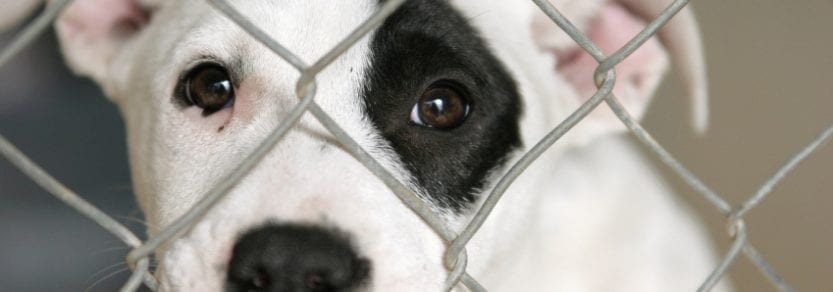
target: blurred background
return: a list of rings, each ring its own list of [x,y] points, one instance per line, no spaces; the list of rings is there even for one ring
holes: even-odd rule
[[[833,1],[821,0],[787,1],[767,0],[763,1],[692,1],[702,29],[711,85],[711,125],[707,134],[700,136],[693,133],[686,123],[689,114],[685,97],[674,78],[668,78],[643,123],[656,139],[708,185],[735,205],[749,197],[790,158],[833,123]],[[833,142],[828,144],[801,164],[780,183],[763,203],[749,213],[746,218],[749,239],[782,276],[798,291],[833,291]],[[673,174],[667,175],[683,198],[697,208],[709,228],[723,255],[732,240],[726,234],[727,226],[719,212]],[[776,291],[744,256],[731,267],[730,274],[739,291]]]
[[[73,77],[63,64],[54,35],[50,32],[4,67],[0,68],[0,132],[35,161],[73,190],[107,213],[130,226],[138,234],[143,234],[139,212],[132,196],[122,122],[115,107],[107,101],[90,81]],[[118,239],[108,234],[100,227],[52,197],[0,157],[0,261],[0,291],[87,291],[117,291],[128,275],[123,262],[128,250]],[[0,45],[9,44],[10,35],[5,34]],[[96,284],[96,280],[108,278]]]
[[[687,102],[675,79],[668,78],[643,123],[657,140],[714,190],[736,205],[756,191],[778,168],[833,122],[833,1],[819,0],[787,1],[761,0],[757,1],[692,1],[703,31],[711,85],[711,128],[706,135],[696,135],[689,128]],[[65,68],[57,50],[54,34],[50,32],[0,70],[0,132],[65,184],[139,234],[143,234],[142,219],[133,199],[126,159],[123,126],[117,111],[90,81],[73,77]],[[0,291],[116,291],[128,276],[123,260],[127,250],[121,242],[46,193],[0,158]],[[799,291],[833,291],[833,146],[827,144],[790,174],[761,205],[748,214],[747,225],[751,241],[782,276]],[[723,255],[731,240],[726,234],[725,221],[717,211],[672,173],[667,174],[682,198],[697,209]],[[739,291],[771,291],[775,290],[743,256],[732,267],[729,273]],[[0,47],[9,43],[13,33],[0,34]]]

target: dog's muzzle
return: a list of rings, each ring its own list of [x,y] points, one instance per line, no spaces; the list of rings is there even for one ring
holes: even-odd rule
[[[360,257],[347,238],[337,231],[316,226],[285,224],[269,224],[249,231],[242,236],[235,244],[227,273],[226,290],[230,292],[239,291],[351,291],[360,288],[368,279],[370,272],[370,262]]]

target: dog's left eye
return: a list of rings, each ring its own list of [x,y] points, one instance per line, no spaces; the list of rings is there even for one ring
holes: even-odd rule
[[[210,63],[199,65],[187,73],[184,83],[184,91],[185,97],[189,103],[197,106],[203,109],[203,115],[206,116],[232,105],[235,99],[234,86],[225,68],[216,64]]]
[[[443,130],[449,130],[460,126],[468,116],[470,112],[470,106],[469,101],[463,91],[456,86],[443,82],[432,84],[423,92],[418,102],[413,106],[410,116],[411,121],[417,124],[428,127]]]

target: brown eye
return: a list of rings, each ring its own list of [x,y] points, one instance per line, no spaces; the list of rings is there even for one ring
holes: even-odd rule
[[[200,65],[190,71],[187,76],[185,82],[185,96],[190,103],[203,109],[203,115],[206,116],[218,111],[233,104],[235,98],[234,87],[226,70],[222,67],[216,64]]]
[[[414,106],[411,113],[411,120],[416,123],[423,126],[445,130],[451,129],[461,125],[468,115],[470,111],[470,105],[464,94],[453,86],[445,84],[435,84],[424,91],[419,100]]]

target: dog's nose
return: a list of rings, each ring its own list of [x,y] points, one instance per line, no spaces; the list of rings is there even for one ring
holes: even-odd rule
[[[244,234],[235,244],[227,275],[226,291],[352,291],[362,286],[369,276],[370,262],[359,256],[345,236],[339,232],[315,226],[281,225],[272,224],[260,227]]]

